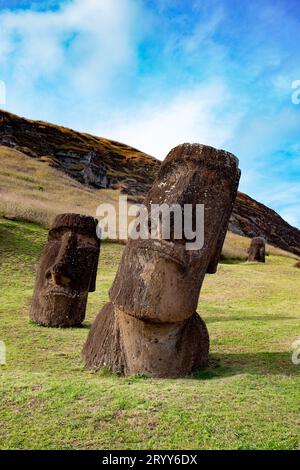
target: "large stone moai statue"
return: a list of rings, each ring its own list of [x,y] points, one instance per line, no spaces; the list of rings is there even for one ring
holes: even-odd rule
[[[248,261],[254,261],[258,262],[265,263],[266,249],[266,242],[264,238],[260,237],[256,237],[252,239],[250,246],[248,250]]]
[[[61,327],[77,326],[84,322],[88,293],[95,291],[96,279],[100,247],[100,241],[96,233],[97,221],[92,217],[76,214],[63,214],[57,216],[48,234],[48,241],[43,251],[38,268],[32,306],[30,312],[30,319],[35,322],[44,326]]]
[[[200,290],[206,272],[214,273],[217,267],[240,177],[237,158],[227,152],[198,144],[185,144],[177,147],[169,153],[162,165],[156,181],[147,195],[144,203],[149,213],[153,204],[179,205],[182,212],[187,203],[193,207],[193,217],[197,204],[204,204],[205,219],[204,230],[204,244],[201,249],[187,250],[186,239],[163,238],[153,239],[131,239],[126,246],[116,277],[110,291],[110,302],[102,309],[93,325],[84,348],[83,353],[86,367],[96,369],[106,367],[113,372],[126,375],[135,374],[143,374],[154,377],[176,377],[189,375],[195,368],[207,365],[209,349],[209,337],[205,323],[196,312]]]

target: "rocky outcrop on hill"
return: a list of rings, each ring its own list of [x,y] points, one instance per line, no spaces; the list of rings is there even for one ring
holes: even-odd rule
[[[269,243],[282,249],[293,253],[300,256],[300,230],[290,225],[285,221],[273,210],[260,203],[243,193],[239,192],[235,202],[234,209],[230,221],[229,230],[240,235],[245,235],[251,238],[261,236]]]
[[[0,110],[0,144],[20,151],[28,156],[44,162],[66,173],[81,183],[98,188],[107,188],[118,189],[136,198],[144,195],[150,188],[160,168],[160,162],[154,158],[125,144],[74,131],[66,128],[39,121],[31,121]],[[300,230],[291,226],[286,222],[274,211],[242,193],[238,194],[230,221],[229,230],[240,235],[251,237],[261,236],[265,238],[268,243],[300,256]]]
[[[0,110],[0,145],[11,147],[31,157],[47,162],[52,166],[63,171],[80,182],[98,188],[105,188],[120,189],[124,192],[133,195],[144,194],[149,190],[161,163],[154,158],[129,146],[113,141],[96,137],[44,122],[28,120]]]

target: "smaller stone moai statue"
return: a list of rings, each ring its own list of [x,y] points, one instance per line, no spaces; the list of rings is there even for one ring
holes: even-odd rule
[[[148,193],[143,204],[148,215],[155,206],[179,207],[181,215],[186,215],[187,205],[193,209],[191,225],[197,225],[196,209],[200,205],[204,208],[203,245],[191,250],[187,249],[186,230],[182,237],[172,236],[166,236],[160,229],[158,238],[136,239],[131,238],[127,244],[115,279],[109,293],[110,301],[98,315],[92,327],[83,351],[86,368],[95,369],[106,367],[113,372],[124,375],[143,374],[154,377],[181,377],[189,375],[195,368],[204,367],[208,364],[209,344],[209,335],[204,321],[196,311],[201,287],[206,273],[216,272],[233,205],[237,191],[240,174],[237,158],[225,151],[198,144],[183,144],[173,149],[163,162],[156,181]],[[151,220],[147,218],[147,227],[151,226]],[[176,220],[170,219],[173,229]]]
[[[44,326],[55,327],[68,327],[81,325],[85,316],[88,293],[95,291],[97,271],[100,249],[100,241],[96,234],[97,222],[93,217],[76,214],[63,214],[57,216],[49,232],[47,243],[42,253],[37,272],[36,281],[32,304],[29,317],[32,321]]]
[[[266,242],[264,238],[262,237],[256,237],[252,239],[250,246],[248,250],[248,261],[254,261],[258,262],[265,263],[266,249]]]

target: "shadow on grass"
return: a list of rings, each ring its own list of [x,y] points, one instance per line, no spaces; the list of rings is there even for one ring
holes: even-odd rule
[[[262,352],[260,353],[241,353],[219,354],[212,355],[210,358],[209,365],[207,368],[200,370],[196,370],[193,375],[193,379],[206,380],[228,377],[240,374],[262,375],[266,376],[270,375],[293,376],[300,376],[300,366],[294,365],[291,360],[291,353],[287,352],[277,352],[273,353],[267,352]]]
[[[68,326],[48,326],[39,324],[29,319],[28,322],[29,325],[37,329],[45,330],[46,331],[50,329],[51,330],[65,330],[70,331],[80,329],[78,330],[90,329],[92,325],[91,323],[85,323],[85,322],[81,324]]]
[[[229,265],[236,264],[246,264],[247,259],[246,258],[244,259],[233,258],[231,259],[222,259],[221,257],[221,261],[220,259],[219,264]]]
[[[0,252],[17,254],[20,256],[24,255],[38,257],[46,240],[46,232],[41,231],[41,232],[32,231],[31,226],[25,223],[3,219],[0,219]],[[38,228],[38,226],[31,225],[34,227]]]
[[[261,322],[270,321],[282,321],[295,319],[295,317],[287,316],[271,315],[243,316],[210,316],[208,315],[205,319],[206,324],[218,322],[244,321],[263,321]]]

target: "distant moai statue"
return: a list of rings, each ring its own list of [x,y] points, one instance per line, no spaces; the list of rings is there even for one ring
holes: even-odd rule
[[[183,144],[172,150],[162,164],[156,181],[146,197],[144,204],[150,214],[152,205],[179,205],[183,214],[187,204],[191,205],[194,211],[198,204],[204,205],[205,216],[204,233],[204,243],[201,249],[187,251],[185,239],[166,238],[162,235],[157,239],[130,239],[126,246],[116,277],[109,293],[110,301],[98,315],[92,327],[83,351],[86,368],[92,369],[105,367],[112,371],[123,375],[142,374],[154,377],[177,377],[189,375],[193,369],[208,365],[209,337],[205,323],[196,311],[201,287],[206,273],[215,273],[217,267],[237,191],[240,174],[238,167],[238,160],[230,153],[199,144]]]
[[[96,234],[97,221],[92,217],[76,214],[64,214],[57,216],[48,234],[48,241],[43,251],[38,268],[32,306],[30,312],[30,320],[44,326],[60,327],[76,326],[82,323],[85,316],[88,293],[95,291],[96,279],[100,247],[100,241]]]
[[[0,365],[6,365],[6,346],[4,342],[5,341],[0,341]]]
[[[265,263],[266,249],[266,242],[264,238],[262,237],[256,237],[251,240],[250,248],[249,246],[248,253],[248,261],[254,261],[258,262]]]

